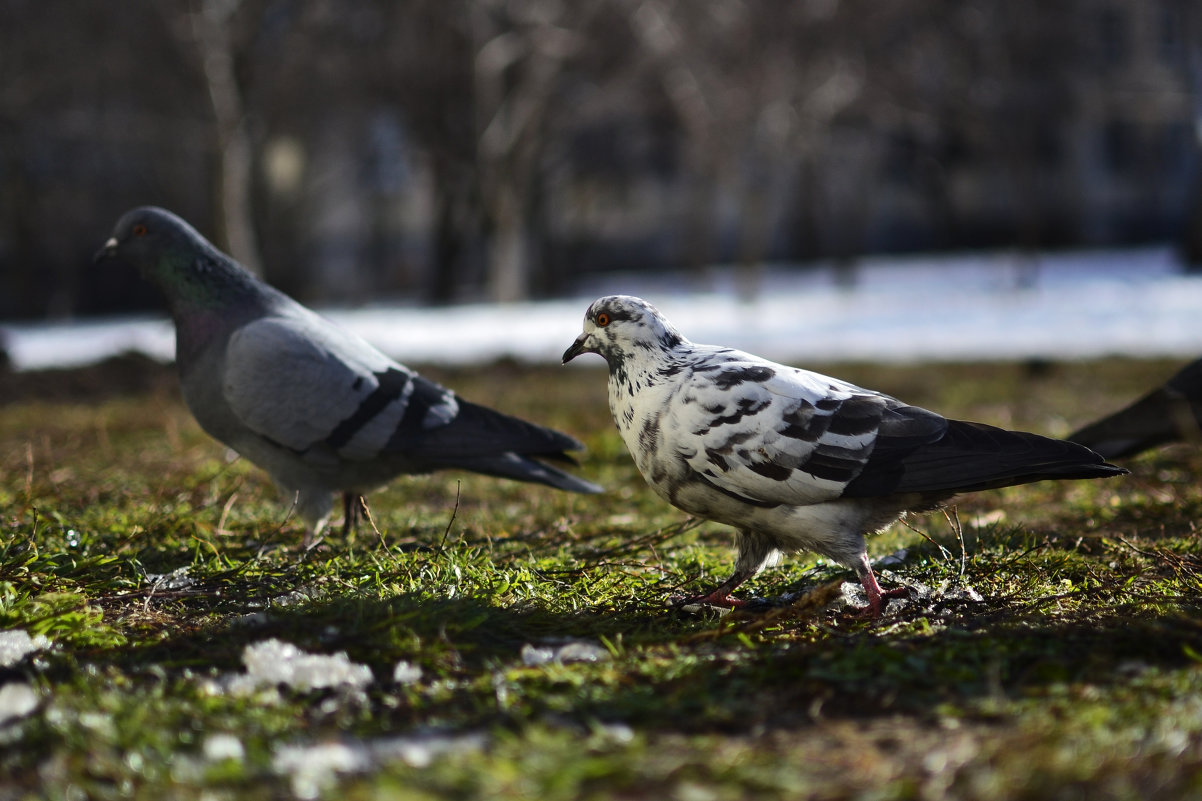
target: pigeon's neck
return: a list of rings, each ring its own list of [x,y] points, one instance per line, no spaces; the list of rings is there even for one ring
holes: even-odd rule
[[[610,371],[608,389],[610,409],[619,428],[624,433],[642,424],[640,410],[655,406],[655,398],[664,393],[670,393],[678,375],[687,370],[689,343],[685,342],[672,347],[641,349],[626,352],[616,359],[608,358]]]
[[[666,373],[670,374],[679,371],[672,366],[681,364],[681,354],[677,353],[686,346],[662,347],[650,345],[604,354],[609,367],[610,383],[627,384],[633,382],[644,386],[660,382],[658,378]]]
[[[242,269],[216,261],[199,261],[167,294],[169,309],[175,323],[177,343],[177,358],[181,364],[194,363],[211,344],[223,342],[231,332],[248,322],[274,310],[282,303],[289,302],[281,293],[262,283]]]
[[[231,328],[218,309],[195,309],[183,314],[173,312],[176,334],[176,360],[180,370],[184,371],[189,365],[197,364],[210,345],[223,339],[223,334]]]
[[[188,247],[179,247],[161,254],[157,260],[141,267],[144,276],[161,289],[173,314],[178,316],[213,307],[235,304],[253,304],[260,297],[267,293],[268,287],[234,261],[204,242],[199,245],[190,242]]]

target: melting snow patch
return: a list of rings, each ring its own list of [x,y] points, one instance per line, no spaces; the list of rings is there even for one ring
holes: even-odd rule
[[[886,570],[878,572],[879,577],[887,579],[894,585],[905,586],[908,591],[907,596],[889,598],[883,609],[883,615],[894,614],[908,608],[914,607],[935,618],[944,617],[951,614],[953,609],[964,604],[984,602],[982,596],[970,586],[957,583],[943,582],[937,588],[908,580],[900,582]],[[836,599],[835,607],[852,610],[863,609],[867,604],[867,597],[859,582],[844,582],[840,587],[841,595]],[[879,566],[884,560],[875,563]]]
[[[846,287],[831,264],[771,265],[763,271],[755,300],[739,300],[737,270],[719,266],[709,272],[705,287],[678,274],[609,274],[580,284],[575,299],[516,305],[471,305],[425,309],[391,305],[352,310],[328,310],[326,315],[402,361],[471,364],[509,356],[523,361],[558,362],[561,345],[578,333],[581,312],[594,297],[619,291],[649,298],[693,341],[723,344],[774,359],[803,362],[1022,359],[1034,357],[1083,358],[1111,355],[1195,357],[1202,346],[1202,329],[1195,324],[1202,297],[1202,280],[1183,271],[1170,247],[1160,246],[1129,250],[1041,253],[1018,259],[1010,252],[949,254],[945,256],[867,257],[857,262],[855,286]],[[169,362],[175,349],[171,322],[142,319],[109,319],[68,325],[4,325],[8,352],[17,371],[87,364],[133,348]],[[914,309],[940,309],[940,314],[916,314]]]
[[[365,665],[351,662],[344,651],[332,655],[312,654],[303,651],[291,644],[275,639],[271,639],[247,646],[243,653],[243,660],[249,675],[260,684],[284,684],[304,691],[321,688],[343,686],[362,688],[371,683],[373,677],[370,668]]]
[[[36,708],[38,701],[36,693],[29,684],[18,682],[12,682],[0,687],[0,725],[4,725],[10,721],[26,716]]]
[[[271,765],[276,774],[290,777],[293,794],[302,799],[316,798],[332,785],[339,774],[362,773],[382,764],[399,761],[416,768],[426,767],[436,758],[445,754],[481,750],[485,744],[485,737],[480,732],[458,735],[425,734],[369,741],[344,741],[307,745],[285,745],[277,748]]]
[[[218,762],[226,760],[242,761],[244,757],[244,748],[240,739],[235,735],[228,733],[214,733],[206,737],[203,744],[203,752],[206,759],[211,762]]]
[[[23,630],[15,629],[7,631],[0,631],[0,667],[9,667],[18,663],[28,654],[49,647],[51,643],[44,635],[31,636]]]
[[[190,571],[190,566],[183,566],[168,573],[161,574],[149,573],[145,575],[146,580],[151,583],[151,592],[164,591],[176,591],[190,588],[196,584],[196,580],[189,575]]]
[[[537,666],[553,662],[565,663],[576,662],[596,662],[609,660],[610,652],[599,644],[585,641],[572,641],[565,644],[550,644],[537,646],[526,643],[521,650],[522,661],[527,666]]]
[[[422,674],[422,668],[405,660],[400,660],[396,665],[393,672],[393,681],[398,684],[403,685],[413,684],[421,680]]]
[[[303,587],[275,597],[271,599],[271,605],[277,607],[289,607],[308,602],[312,600],[318,596],[317,590],[305,587]]]
[[[970,603],[984,603],[984,598],[975,589],[967,585],[962,585],[950,586],[945,581],[940,587],[936,594],[937,600]]]
[[[362,689],[372,682],[373,678],[370,667],[350,661],[345,652],[328,655],[308,653],[291,644],[274,638],[249,645],[243,650],[243,661],[247,669],[246,673],[228,677],[207,686],[211,692],[228,692],[241,695],[248,695],[259,689],[284,685],[302,691],[326,688]]]

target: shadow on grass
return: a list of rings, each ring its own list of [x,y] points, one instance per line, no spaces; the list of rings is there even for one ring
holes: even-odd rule
[[[389,598],[337,598],[251,612],[249,617],[226,617],[138,646],[88,652],[87,661],[135,675],[158,671],[242,671],[242,649],[272,636],[320,654],[341,651],[374,670],[372,729],[413,726],[434,719],[456,727],[518,727],[548,717],[585,726],[591,721],[618,721],[649,731],[746,733],[808,726],[823,718],[868,719],[902,715],[933,724],[943,713],[987,721],[1023,699],[1044,696],[1059,686],[1120,687],[1145,670],[1172,670],[1193,664],[1202,650],[1202,625],[1191,614],[1110,603],[1066,615],[1006,602],[962,608],[933,631],[919,610],[870,624],[828,615],[777,619],[765,637],[761,617],[746,615],[704,620],[648,604],[617,611],[587,608],[563,613],[536,606],[498,606],[486,597],[436,598],[409,592]],[[609,643],[614,656],[598,663],[525,665],[521,647],[567,639]],[[424,686],[400,706],[383,700],[404,693],[390,682],[393,667],[401,659],[422,665]]]

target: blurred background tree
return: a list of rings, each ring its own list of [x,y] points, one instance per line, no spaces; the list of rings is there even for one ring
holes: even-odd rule
[[[1055,4],[1001,0],[781,0],[195,0],[178,3],[131,0],[108,5],[58,0],[0,0],[0,318],[58,317],[154,307],[152,293],[130,274],[92,269],[89,257],[124,209],[149,202],[175,210],[248,265],[305,302],[518,300],[564,293],[582,276],[610,270],[699,270],[716,263],[739,264],[744,292],[754,293],[759,264],[832,259],[852,281],[856,259],[864,253],[1006,247],[1018,250],[1174,241],[1188,261],[1202,261],[1202,166],[1199,155],[1202,12],[1192,0],[1074,0]]]

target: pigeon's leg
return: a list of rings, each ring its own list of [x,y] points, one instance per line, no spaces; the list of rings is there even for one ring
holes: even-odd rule
[[[325,527],[325,521],[324,519],[307,528],[302,543],[302,549],[306,552],[319,545],[323,538],[322,533]]]
[[[695,596],[685,599],[683,605],[694,604],[707,604],[715,606],[731,608],[739,608],[747,605],[747,601],[735,598],[731,594],[737,587],[754,574],[736,570],[730,577],[708,594]]]
[[[351,533],[357,530],[360,514],[362,502],[362,496],[356,493],[348,492],[343,492],[344,513],[343,540],[348,539]]]
[[[883,609],[883,598],[907,596],[909,590],[905,587],[900,587],[885,591],[879,585],[869,563],[867,553],[862,553],[856,567],[856,571],[868,598],[868,605],[861,611],[860,615],[867,618],[874,618],[879,617]]]
[[[330,510],[330,497],[328,491],[299,489],[295,492],[294,509],[308,525],[303,542],[304,551],[310,550],[322,541],[322,535],[327,522]]]
[[[730,595],[737,587],[779,557],[779,552],[771,538],[748,529],[740,529],[737,533],[738,556],[734,573],[726,580],[708,594],[696,596],[686,600],[685,604],[702,603],[731,608],[738,608],[746,605],[747,601],[734,598]]]

